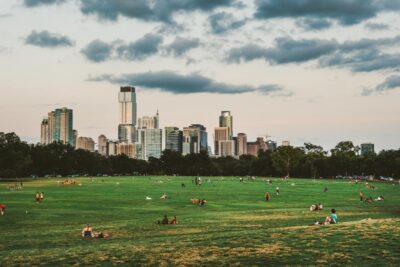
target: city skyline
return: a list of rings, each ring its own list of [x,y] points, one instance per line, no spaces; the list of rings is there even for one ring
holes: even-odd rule
[[[343,13],[341,17],[334,16],[328,5],[319,11],[306,4],[301,12],[292,6],[293,13],[276,11],[284,10],[278,0],[273,7],[273,1],[215,1],[214,5],[204,6],[195,1],[189,6],[176,6],[156,11],[150,8],[148,16],[140,16],[132,10],[131,4],[126,6],[127,13],[117,2],[110,2],[109,12],[100,10],[100,1],[16,1],[7,0],[0,2],[0,54],[2,78],[0,85],[0,112],[1,132],[15,132],[27,141],[35,143],[41,141],[37,122],[50,110],[65,106],[74,110],[74,128],[79,131],[79,136],[89,136],[96,140],[99,133],[116,140],[115,130],[118,126],[118,106],[114,101],[118,86],[134,85],[140,93],[140,102],[145,103],[137,117],[152,114],[158,109],[162,115],[160,128],[167,126],[185,127],[196,122],[203,125],[209,130],[208,143],[213,144],[212,131],[218,124],[217,114],[226,109],[235,114],[234,131],[247,133],[247,140],[254,141],[259,136],[269,135],[279,144],[288,139],[291,145],[301,146],[305,141],[320,145],[329,150],[340,141],[349,140],[356,144],[373,143],[376,151],[400,147],[400,108],[398,104],[400,97],[398,73],[399,61],[399,5],[394,1],[387,1],[378,7],[372,2],[353,1],[356,13],[347,12],[341,0],[336,5]],[[267,7],[276,12],[268,17],[262,11]],[[365,5],[371,6],[371,11],[356,8]]]

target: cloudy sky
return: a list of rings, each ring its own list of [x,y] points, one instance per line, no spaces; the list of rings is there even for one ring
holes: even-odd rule
[[[120,85],[133,85],[137,87],[138,116],[155,114],[156,110],[160,111],[161,126],[186,126],[192,123],[201,123],[207,127],[211,142],[213,129],[217,126],[220,110],[230,110],[234,117],[234,133],[246,132],[250,140],[268,133],[275,141],[289,140],[295,145],[311,142],[329,149],[342,140],[351,140],[356,144],[373,141],[378,149],[400,148],[400,1],[394,0],[0,0],[0,131],[14,131],[28,141],[39,141],[41,119],[52,109],[65,106],[74,109],[74,126],[80,135],[96,138],[100,133],[115,139],[117,135],[118,113],[117,93]]]

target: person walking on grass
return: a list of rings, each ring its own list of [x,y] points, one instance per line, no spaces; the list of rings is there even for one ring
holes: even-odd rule
[[[360,200],[362,203],[364,200],[364,194],[361,190],[359,194]]]
[[[280,192],[280,188],[278,187],[276,187],[276,195],[279,196]]]
[[[44,200],[44,192],[41,192],[40,195],[40,202],[43,202]]]

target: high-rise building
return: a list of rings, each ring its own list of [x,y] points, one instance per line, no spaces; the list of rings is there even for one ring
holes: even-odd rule
[[[215,155],[221,156],[220,153],[220,149],[219,147],[220,141],[226,141],[230,140],[230,128],[228,127],[216,127],[214,131],[214,146],[215,152],[214,150]]]
[[[268,150],[272,152],[276,150],[277,148],[277,143],[275,141],[269,140],[266,142],[267,148]]]
[[[118,138],[119,142],[126,143],[133,143],[137,141],[137,137],[136,135],[137,133],[136,128],[134,125],[120,124],[118,126]]]
[[[183,136],[183,132],[176,127],[166,127],[164,128],[165,136],[165,149],[168,150],[175,151],[180,153],[184,152],[182,150]]]
[[[98,152],[100,155],[107,156],[107,144],[108,140],[106,136],[104,135],[100,135],[98,138]]]
[[[282,141],[282,146],[290,146],[290,141],[286,140]]]
[[[78,135],[78,131],[77,130],[73,130],[73,147],[76,148]]]
[[[256,141],[257,142],[248,142],[247,145],[247,154],[252,155],[257,157],[260,150],[263,151],[267,150],[267,146],[263,137],[258,137]]]
[[[150,157],[159,158],[161,157],[162,149],[162,129],[138,129],[138,143],[142,144],[142,159],[148,160]]]
[[[257,157],[258,155],[259,149],[260,151],[260,147],[258,143],[259,142],[247,142],[247,153],[248,155],[252,155]]]
[[[135,88],[130,86],[125,86],[127,87],[120,87],[119,97],[120,117],[120,124],[127,125],[131,125],[135,126],[136,125],[137,117],[137,108],[136,97]]]
[[[235,154],[235,144],[234,140],[220,140],[219,143],[218,148],[219,146],[218,156],[223,157],[232,156],[232,158]]]
[[[44,143],[61,142],[67,144],[73,145],[73,110],[65,108],[61,108],[55,110],[48,113],[47,121],[43,119],[42,124],[41,131],[45,135],[47,135],[47,138],[41,134]]]
[[[118,142],[116,141],[110,141],[110,139],[107,143],[107,155],[109,156],[113,156],[117,155],[117,148]]]
[[[188,127],[184,127],[183,130],[183,141],[184,139],[183,145],[184,155],[192,153],[200,153],[200,151],[206,151],[206,153],[208,149],[207,138],[208,140],[206,129],[203,125],[199,124],[193,124]]]
[[[120,122],[118,128],[118,138],[120,142],[129,143],[134,143],[136,140],[136,129],[135,129],[137,118],[137,108],[135,88],[128,86],[126,87],[121,87],[120,90],[118,100],[119,98],[120,118]]]
[[[50,135],[49,122],[48,118],[46,118],[42,120],[41,127],[41,144],[45,144],[45,145],[50,143]]]
[[[247,135],[244,133],[238,133],[237,138],[236,145],[237,147],[236,152],[237,150],[237,155],[239,156],[247,154]]]
[[[374,148],[374,144],[370,143],[365,143],[361,144],[361,155],[364,156],[370,154],[374,154],[375,152]]]
[[[95,150],[95,143],[92,138],[88,137],[79,137],[77,140],[77,144],[76,148],[79,149],[88,150],[86,151],[94,152]]]
[[[143,128],[150,129],[158,129],[159,127],[159,113],[158,110],[155,116],[144,116],[138,119],[138,128],[141,129],[145,129]]]
[[[230,111],[221,111],[221,114],[219,118],[219,127],[227,127],[229,128],[228,135],[228,139],[226,140],[232,140],[233,136],[233,118],[231,115]]]
[[[116,146],[116,154],[119,155],[125,155],[132,159],[135,158],[135,144],[131,143],[118,143]]]

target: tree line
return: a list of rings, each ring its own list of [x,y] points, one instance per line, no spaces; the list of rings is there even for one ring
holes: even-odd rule
[[[211,175],[254,176],[267,176],[280,177],[284,176],[297,177],[320,177],[329,178],[337,176],[367,175],[393,177],[399,179],[400,175],[400,150],[383,150],[377,154],[373,153],[363,156],[359,155],[358,148],[350,141],[344,141],[337,144],[329,153],[321,147],[307,142],[303,147],[281,146],[275,151],[259,151],[258,157],[247,155],[241,155],[238,159],[231,157],[212,158],[205,152],[198,154],[191,154],[184,156],[179,153],[168,150],[163,151],[161,159],[151,158],[147,161],[128,158],[124,155],[111,156],[107,157],[80,149],[76,150],[72,146],[59,143],[53,143],[48,145],[30,144],[21,141],[15,133],[0,133],[0,177],[5,178],[36,176],[57,175],[67,176],[72,175],[105,175],[188,175],[193,176],[198,175],[207,176]]]

